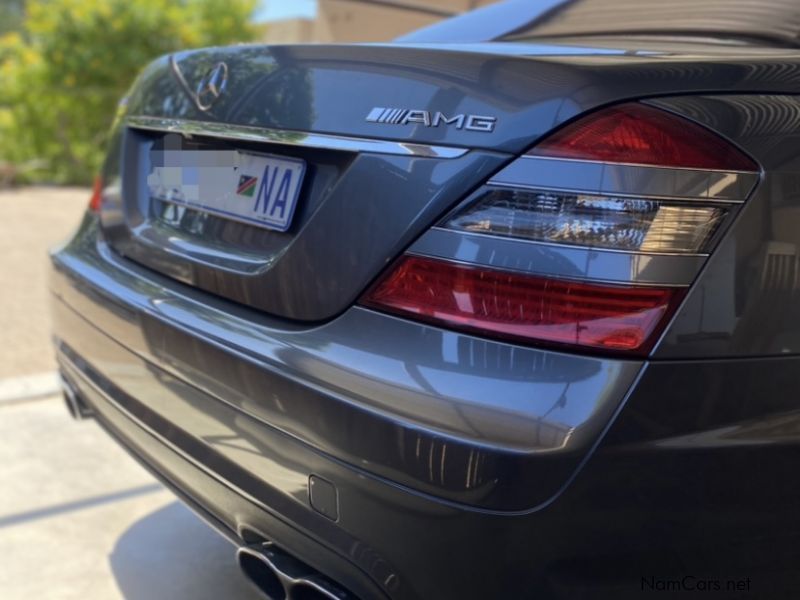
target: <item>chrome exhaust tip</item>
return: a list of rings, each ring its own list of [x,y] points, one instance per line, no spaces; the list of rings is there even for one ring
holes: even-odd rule
[[[271,549],[270,544],[266,543],[261,545],[240,547],[236,553],[236,559],[244,575],[271,600],[286,600],[288,596],[288,582],[284,576],[273,563],[274,553]]]
[[[82,420],[94,417],[94,411],[85,403],[72,383],[60,373],[59,378],[65,403],[70,414],[75,420]]]
[[[317,576],[310,576],[295,583],[291,590],[290,600],[342,600],[354,598],[353,596],[334,587],[328,580],[323,577]]]
[[[235,556],[244,575],[270,600],[355,600],[355,597],[330,581],[311,567],[280,550],[270,542],[240,547]]]

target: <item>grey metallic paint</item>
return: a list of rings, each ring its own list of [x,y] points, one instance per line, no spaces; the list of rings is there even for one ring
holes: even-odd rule
[[[287,329],[265,318],[259,326],[252,315],[230,306],[215,308],[193,299],[168,281],[149,282],[142,271],[115,258],[103,244],[76,244],[61,251],[55,264],[62,274],[53,280],[54,290],[66,305],[57,304],[56,314],[67,345],[133,397],[158,397],[156,391],[138,387],[129,388],[111,373],[116,367],[132,373],[133,366],[121,368],[121,358],[104,367],[114,350],[71,313],[91,314],[94,326],[125,343],[126,351],[253,417],[365,471],[452,502],[495,510],[523,511],[549,500],[568,478],[618,406],[640,368],[641,362],[592,358],[508,345],[447,331],[355,307],[323,327]],[[516,474],[512,480],[502,476],[509,471]],[[168,421],[185,419],[174,413]]]
[[[697,199],[726,202],[743,202],[753,190],[758,181],[758,173],[730,172],[669,168],[637,165],[607,164],[599,162],[559,159],[527,155],[511,163],[491,178],[489,185],[529,188],[531,180],[536,181],[536,189],[549,189],[626,196],[685,199]]]
[[[149,67],[128,99],[128,115],[230,122],[254,127],[474,148],[461,158],[447,160],[315,150],[311,154],[322,189],[307,189],[297,231],[299,243],[212,221],[202,237],[176,228],[186,243],[170,252],[131,236],[143,226],[161,227],[137,206],[136,182],[120,181],[119,162],[131,159],[119,129],[108,158],[102,230],[90,215],[76,236],[52,256],[55,324],[60,362],[65,372],[117,438],[233,535],[250,542],[256,530],[365,598],[639,598],[643,573],[749,574],[762,598],[796,597],[799,523],[797,380],[800,344],[792,210],[798,185],[797,133],[800,111],[796,97],[773,95],[800,90],[800,59],[795,51],[727,49],[719,53],[625,50],[615,51],[516,45],[455,47],[374,46],[216,49],[177,56],[190,80],[216,60],[230,61],[230,92],[205,116],[196,113],[161,61]],[[397,254],[428,237],[425,230],[553,127],[609,102],[685,93],[658,103],[711,127],[739,144],[765,168],[762,180],[697,278],[683,308],[646,362],[563,354],[488,341],[349,307],[365,285]],[[372,106],[394,105],[399,95],[413,107],[497,114],[499,127],[492,136],[446,129],[381,126],[379,135],[362,118]],[[337,485],[341,518],[335,523],[309,506],[305,484],[312,472]],[[247,287],[245,273],[258,255],[268,256],[276,285]],[[330,238],[341,230],[365,232],[366,243],[348,238],[338,246]],[[283,84],[294,91],[284,99],[268,91]],[[275,311],[271,317],[221,296]],[[305,260],[317,264],[308,277],[299,277]],[[355,207],[361,228],[340,211]],[[282,317],[324,319],[324,323],[299,323]],[[269,144],[270,149],[293,153],[293,145]],[[457,188],[445,190],[445,177],[455,177]],[[386,212],[403,223],[385,225]]]
[[[653,255],[574,247],[566,245],[534,242],[522,242],[477,233],[473,234],[438,228],[433,228],[421,236],[409,249],[409,253],[482,265],[493,268],[571,279],[615,283],[655,284],[665,286],[685,286],[692,283],[705,262],[706,256]]]
[[[736,222],[710,259],[702,276],[687,298],[682,309],[655,352],[657,358],[695,358],[761,356],[800,353],[800,314],[798,266],[800,262],[800,198],[796,191],[800,182],[800,157],[797,152],[800,142],[800,99],[795,96],[730,96],[677,98],[657,101],[658,105],[697,120],[733,140],[758,160],[764,169],[763,181],[741,211]]]
[[[123,208],[112,185],[103,215],[104,230],[112,247],[133,260],[215,294],[296,321],[325,321],[344,311],[387,263],[412,243],[429,225],[498,171],[547,132],[576,115],[609,103],[658,94],[760,90],[765,76],[780,71],[769,83],[778,91],[795,89],[800,82],[800,71],[785,50],[764,51],[744,62],[733,50],[707,55],[686,51],[625,51],[518,44],[443,46],[402,45],[246,47],[180,53],[174,57],[188,81],[198,80],[212,65],[224,60],[229,66],[228,90],[209,112],[197,111],[173,76],[165,59],[154,62],[142,75],[126,100],[126,117],[187,121],[285,131],[285,145],[268,136],[258,147],[290,156],[306,156],[311,169],[310,188],[302,192],[300,214],[288,234],[271,233],[216,217],[204,217],[198,234],[181,227],[164,230],[155,223],[141,181],[121,180],[125,197],[139,199]],[[439,159],[318,149],[314,155],[297,146],[310,132],[333,136],[473,148],[461,158]],[[368,123],[364,118],[373,107],[399,104],[424,110],[497,116],[497,127],[490,135],[449,126],[432,127]],[[619,168],[598,183],[616,191],[629,189],[628,178],[670,180],[669,193],[689,194],[674,182],[687,180],[697,193],[710,193],[708,177],[694,183],[684,171]],[[124,164],[147,159],[146,137],[118,129],[112,144],[120,146]],[[735,190],[720,186],[721,198],[741,198],[752,183],[750,176],[734,176]],[[116,182],[118,161],[109,160],[108,180]],[[227,254],[232,239],[251,241]],[[229,144],[247,149],[247,142],[232,140]]]
[[[288,233],[274,232],[210,215],[199,215],[195,221],[203,227],[165,227],[155,219],[144,180],[151,142],[140,134],[128,131],[119,142],[126,165],[141,165],[140,178],[122,177],[120,190],[107,191],[103,221],[105,234],[118,253],[191,284],[269,313],[297,320],[318,321],[330,318],[348,307],[391,257],[402,251],[435,218],[496,169],[505,157],[494,153],[473,151],[460,158],[427,158],[379,154],[358,154],[317,150],[317,155],[293,146],[282,146],[280,152],[308,160],[310,174],[299,196],[301,205]],[[250,247],[237,248],[243,239]]]
[[[199,80],[207,68],[220,61],[228,63],[231,72],[228,91],[208,114],[195,109],[173,77],[164,58],[153,63],[141,76],[126,100],[126,115],[215,122],[278,129],[301,136],[307,132],[488,149],[499,152],[519,153],[557,125],[585,111],[609,103],[637,97],[705,92],[739,93],[763,91],[766,77],[772,93],[793,93],[800,79],[795,53],[784,49],[767,49],[752,55],[747,48],[697,49],[636,51],[580,46],[560,45],[511,44],[379,45],[242,46],[180,53],[175,56],[188,80]],[[394,106],[400,98],[407,108],[497,116],[497,128],[490,134],[448,127],[371,124],[364,119],[374,106]],[[269,91],[292,85],[292,93],[284,96]]]

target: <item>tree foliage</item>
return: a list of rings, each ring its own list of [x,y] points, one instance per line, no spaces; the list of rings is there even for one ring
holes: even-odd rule
[[[20,29],[0,35],[0,165],[13,165],[28,178],[64,183],[87,183],[100,166],[105,136],[116,110],[116,105],[143,66],[157,56],[180,49],[250,41],[256,32],[248,22],[255,0],[27,0]]]

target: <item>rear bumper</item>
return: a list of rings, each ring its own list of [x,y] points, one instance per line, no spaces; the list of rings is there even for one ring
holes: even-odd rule
[[[355,308],[329,324],[305,330],[265,321],[263,317],[235,306],[193,297],[193,292],[121,259],[97,240],[96,223],[88,216],[76,238],[52,255],[53,314],[59,360],[63,372],[116,437],[236,539],[247,539],[246,531],[257,531],[362,596],[429,597],[440,585],[433,576],[418,590],[408,574],[426,571],[428,558],[418,552],[421,543],[434,555],[447,556],[454,541],[507,521],[505,515],[529,513],[554,499],[596,443],[642,366],[638,363],[569,356],[487,342]],[[335,514],[324,514],[310,506],[309,476],[321,477],[336,486]],[[507,532],[503,526],[490,534],[500,540]],[[332,564],[321,564],[317,557],[329,555]],[[475,589],[465,578],[464,590]]]
[[[236,544],[267,538],[363,598],[641,597],[641,577],[703,572],[688,566],[693,556],[715,576],[728,576],[750,566],[747,575],[795,564],[800,488],[793,470],[800,445],[782,418],[780,436],[709,443],[709,438],[679,438],[682,433],[743,421],[745,414],[703,409],[701,395],[727,405],[781,373],[791,379],[799,363],[793,358],[725,366],[729,398],[712,394],[720,365],[649,366],[641,376],[642,365],[510,347],[358,310],[310,330],[269,322],[260,315],[203,297],[116,257],[97,241],[96,226],[89,217],[73,242],[53,254],[53,310],[59,360],[63,371],[112,434]],[[336,486],[335,515],[320,514],[309,502],[309,477],[314,474]],[[785,583],[772,573],[755,583],[779,598]],[[785,385],[771,396],[784,411],[794,401]],[[601,448],[594,450],[628,394],[627,404]],[[687,421],[664,427],[679,400]],[[758,401],[746,419],[759,419]],[[746,492],[747,507],[736,502]]]
[[[284,516],[267,507],[272,502],[285,509],[272,490],[259,490],[257,499],[243,492],[242,488],[250,488],[246,482],[238,482],[242,487],[234,487],[203,466],[190,454],[165,441],[163,437],[154,432],[155,422],[147,423],[148,417],[137,410],[134,401],[84,363],[66,347],[61,345],[58,352],[59,363],[64,374],[94,411],[94,416],[103,428],[139,462],[170,489],[205,521],[235,546],[270,541],[324,573],[333,575],[338,583],[346,587],[361,598],[383,598],[388,597],[375,578],[389,578],[392,574],[380,561],[372,563],[370,573],[359,567],[356,561],[343,558],[339,553],[302,531],[299,524],[285,521],[296,512],[289,509]],[[303,459],[302,448],[289,446],[284,449],[286,454],[296,452],[298,461]],[[310,524],[317,529],[331,523]],[[387,589],[394,587],[389,579]],[[279,445],[286,440],[275,440]]]
[[[217,420],[250,417],[251,429],[272,428],[365,475],[457,507],[504,514],[532,511],[555,498],[597,442],[642,367],[641,362],[566,355],[479,339],[354,307],[331,322],[310,328],[269,320],[259,313],[217,300],[159,276],[117,256],[97,238],[96,225],[90,217],[74,241],[52,256],[55,336],[96,371],[170,423],[187,423],[188,415],[179,405],[192,397],[197,415],[222,410]],[[230,446],[205,440],[209,452],[241,459]],[[181,401],[159,403],[155,399],[166,394]],[[187,433],[195,438],[202,432],[189,429]]]

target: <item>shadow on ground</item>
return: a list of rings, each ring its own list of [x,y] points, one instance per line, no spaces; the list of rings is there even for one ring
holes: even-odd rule
[[[174,502],[136,522],[120,536],[110,557],[111,568],[122,596],[130,600],[150,600],[162,598],[196,600],[228,598],[263,599],[240,574],[234,558],[234,547],[179,502]]]

